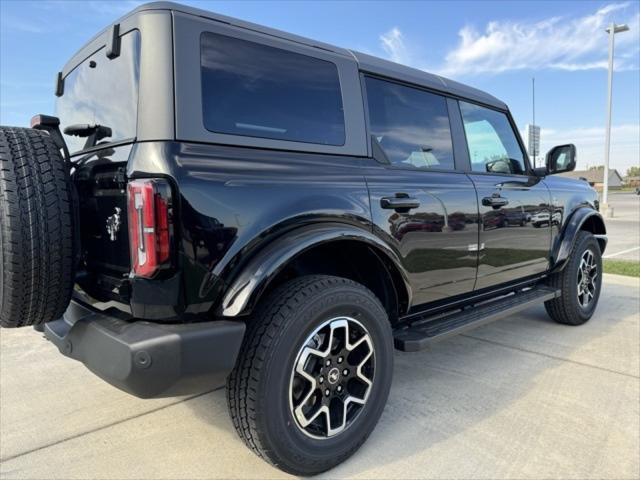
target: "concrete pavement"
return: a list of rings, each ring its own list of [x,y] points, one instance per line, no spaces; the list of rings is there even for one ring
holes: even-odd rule
[[[614,217],[605,219],[609,241],[604,258],[609,258],[619,260],[625,260],[640,261],[640,196],[632,192],[614,192],[609,193],[609,203],[614,209]]]
[[[561,326],[550,321],[541,307],[443,342],[422,353],[396,353],[393,389],[384,415],[370,439],[355,456],[323,477],[329,478],[640,478],[640,279],[607,275],[599,309],[591,321],[582,327]],[[60,355],[40,334],[28,329],[0,330],[0,475],[3,479],[36,478],[177,478],[282,478],[287,476],[255,457],[236,437],[227,414],[222,390],[195,397],[145,401],[128,396],[96,378],[81,365]]]

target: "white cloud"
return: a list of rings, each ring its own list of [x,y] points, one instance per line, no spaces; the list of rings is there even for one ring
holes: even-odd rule
[[[608,43],[604,28],[613,20],[614,14],[618,23],[629,23],[630,31],[616,35],[616,69],[638,69],[639,16],[635,8],[633,13],[628,12],[630,3],[609,4],[586,16],[574,18],[564,17],[554,17],[536,22],[494,21],[487,24],[484,32],[480,33],[470,26],[466,26],[459,31],[460,43],[446,55],[444,64],[437,70],[444,75],[457,75],[487,73],[498,73],[510,70],[531,69],[542,69],[581,70],[607,68]]]
[[[391,60],[398,63],[409,63],[410,57],[406,46],[404,42],[404,38],[402,32],[396,27],[395,27],[380,36],[380,40],[384,51]]]
[[[570,143],[575,144],[577,148],[578,162],[577,169],[583,170],[589,167],[604,164],[605,127],[579,127],[563,130],[548,129],[542,128],[541,133],[541,152],[547,152],[552,146]],[[640,166],[640,144],[638,140],[640,136],[640,124],[621,124],[612,126],[611,135],[610,168],[617,168],[620,174],[624,175],[627,169],[632,166]]]
[[[464,26],[458,33],[460,40],[457,46],[446,54],[444,61],[439,65],[427,67],[422,60],[416,59],[402,31],[396,26],[380,36],[381,46],[389,59],[446,76],[455,76],[481,74],[492,74],[515,70],[532,69],[553,69],[569,71],[604,69],[608,67],[608,42],[604,29],[615,17],[616,23],[629,23],[630,31],[616,35],[616,70],[640,69],[640,15],[637,8],[630,8],[631,2],[607,5],[588,15],[576,18],[566,17],[553,17],[538,21],[492,21],[486,25],[483,32],[479,32],[472,26]]]

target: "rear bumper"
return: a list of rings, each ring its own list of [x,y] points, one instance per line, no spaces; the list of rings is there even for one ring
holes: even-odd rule
[[[64,355],[80,361],[95,374],[120,389],[141,398],[162,397],[203,392],[223,385],[228,374],[234,366],[245,331],[244,322],[216,321],[172,325],[152,323],[145,321],[127,321],[118,317],[116,313],[103,312],[74,300],[61,319],[45,324],[45,335]]]

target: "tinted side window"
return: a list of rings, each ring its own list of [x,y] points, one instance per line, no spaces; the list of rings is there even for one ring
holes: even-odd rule
[[[333,63],[293,52],[231,37],[207,32],[201,35],[201,64],[204,125],[208,130],[219,133],[339,146],[345,144],[345,127],[342,100],[337,68]]]
[[[417,89],[366,76],[366,84],[371,134],[375,136],[390,162],[395,165],[421,168],[454,169],[452,142],[446,99],[441,96]]]
[[[459,102],[469,149],[472,171],[497,173],[518,174],[525,174],[525,165],[524,156],[507,116],[503,113],[465,102]]]

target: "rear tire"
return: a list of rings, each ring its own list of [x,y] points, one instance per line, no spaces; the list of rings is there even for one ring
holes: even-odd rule
[[[37,130],[22,128],[0,127],[0,327],[19,327],[39,324],[60,318],[69,304],[74,280],[74,258],[72,188],[68,170],[55,145],[47,133]]]
[[[579,231],[571,254],[563,270],[554,274],[550,279],[550,286],[561,290],[561,297],[545,302],[545,308],[550,317],[557,322],[568,325],[581,325],[590,319],[596,309],[601,289],[602,275],[602,261],[600,248],[597,239],[588,231]]]
[[[296,475],[313,475],[326,471],[347,459],[363,444],[377,423],[386,403],[391,383],[393,364],[393,342],[390,325],[385,311],[376,297],[365,287],[350,280],[331,276],[315,275],[300,278],[282,285],[261,303],[250,324],[236,366],[227,382],[227,400],[234,427],[245,444],[259,456],[284,471]],[[364,399],[364,403],[355,403],[353,397]]]

